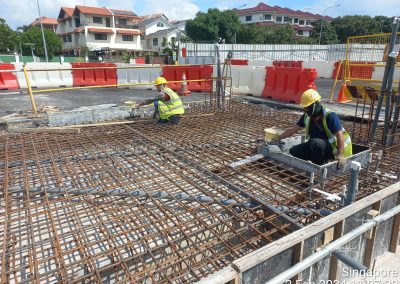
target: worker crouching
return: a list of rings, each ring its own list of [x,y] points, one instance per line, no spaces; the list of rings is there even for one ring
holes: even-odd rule
[[[304,113],[295,125],[277,137],[283,139],[291,136],[299,131],[300,129],[305,128],[306,142],[294,146],[288,151],[291,155],[304,160],[309,160],[314,163],[320,165],[326,163],[330,160],[336,159],[338,162],[338,167],[343,167],[345,163],[345,158],[352,156],[352,145],[350,136],[343,127],[337,114],[324,107],[320,102],[321,98],[320,94],[315,89],[309,89],[302,94],[300,105],[304,110]]]
[[[141,103],[137,106],[138,108],[142,106],[154,103],[155,111],[153,117],[157,119],[157,123],[165,123],[178,124],[181,118],[184,113],[184,108],[181,100],[178,94],[177,94],[171,89],[166,86],[167,80],[163,77],[158,77],[155,81],[155,85],[157,89],[158,93],[156,97],[145,101]]]

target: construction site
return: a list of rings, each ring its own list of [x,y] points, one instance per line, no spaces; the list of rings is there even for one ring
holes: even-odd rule
[[[22,69],[26,77],[25,101],[31,103],[32,113],[22,119],[3,120],[0,147],[1,188],[0,193],[0,283],[283,283],[289,280],[298,283],[345,282],[350,279],[343,272],[344,266],[359,271],[373,271],[375,262],[384,252],[398,253],[400,217],[400,134],[399,130],[400,90],[399,64],[392,52],[400,40],[395,32],[386,36],[380,46],[388,44],[386,63],[374,63],[374,70],[381,70],[383,75],[379,80],[357,78],[350,72],[352,63],[359,67],[366,64],[350,62],[349,58],[343,62],[343,82],[351,101],[346,104],[329,104],[329,90],[319,91],[325,94],[323,102],[339,114],[344,127],[351,136],[354,157],[346,162],[346,169],[338,170],[335,162],[322,166],[294,159],[282,147],[289,147],[290,141],[275,152],[268,146],[264,129],[276,127],[284,130],[296,123],[302,113],[301,108],[251,96],[235,95],[235,79],[228,63],[216,65],[214,75],[210,77],[187,78],[189,86],[201,82],[201,89],[193,89],[185,103],[185,114],[178,125],[157,125],[151,117],[152,109],[142,110],[126,107],[118,109],[80,110],[76,112],[60,112],[46,116],[37,112],[35,101],[45,94],[53,95],[57,90],[44,88],[32,89],[34,70]],[[136,92],[148,97],[148,92],[140,88],[148,85],[139,82],[131,85]],[[379,90],[358,87],[357,82],[365,82],[377,86]],[[87,92],[84,86],[67,88],[67,90]],[[124,84],[108,85],[117,93]],[[365,42],[356,41],[355,45],[371,44],[371,37]],[[153,81],[156,73],[149,71]],[[38,68],[35,74],[46,71]],[[115,113],[126,118],[117,119]]]

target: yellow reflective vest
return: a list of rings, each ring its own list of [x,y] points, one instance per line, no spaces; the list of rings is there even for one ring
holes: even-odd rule
[[[324,115],[323,118],[323,128],[328,138],[330,144],[332,148],[333,153],[336,157],[337,153],[337,139],[335,135],[331,132],[327,125],[326,119],[328,115],[328,114],[332,112],[328,109],[324,107],[323,110]],[[348,157],[352,155],[352,144],[350,136],[347,132],[342,126],[343,137],[345,142],[344,149],[344,157]],[[304,117],[305,131],[307,141],[310,137],[309,136],[309,132],[310,118],[306,113]]]
[[[170,116],[175,115],[180,115],[184,114],[184,108],[181,100],[179,96],[171,89],[167,87],[165,87],[162,91],[166,93],[170,98],[170,100],[169,101],[161,100],[159,101],[158,106],[158,111],[161,119],[168,119]]]

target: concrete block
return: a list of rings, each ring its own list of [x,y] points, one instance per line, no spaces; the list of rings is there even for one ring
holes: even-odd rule
[[[97,123],[105,121],[117,120],[124,119],[130,117],[131,113],[130,108],[124,107],[119,107],[115,105],[99,105],[101,106],[84,107],[70,111],[54,113],[48,115],[49,126],[61,126],[81,124],[86,124]]]
[[[133,89],[150,89],[154,90],[157,89],[153,85],[154,80],[162,74],[162,70],[160,66],[147,65],[148,67],[145,68],[141,67],[146,65],[141,65],[142,66],[137,68],[121,69],[117,69],[117,74],[118,84],[140,84],[138,85],[126,86]],[[132,64],[118,63],[117,66],[120,67],[133,67],[138,65]]]

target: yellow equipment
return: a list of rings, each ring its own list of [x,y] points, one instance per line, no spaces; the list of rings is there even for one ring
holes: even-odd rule
[[[308,89],[302,94],[301,99],[300,106],[304,108],[305,108],[316,102],[321,100],[321,96],[320,95],[316,90],[312,89]]]
[[[163,77],[159,77],[155,79],[155,83],[156,87],[158,85],[167,84],[167,80]]]

